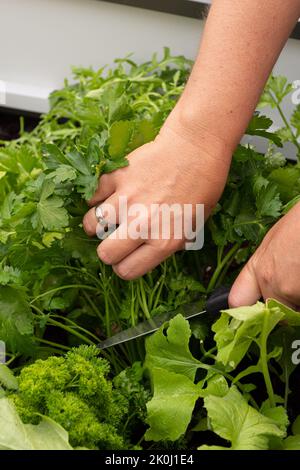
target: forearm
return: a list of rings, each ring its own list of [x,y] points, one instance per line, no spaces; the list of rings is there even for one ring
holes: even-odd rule
[[[293,0],[214,0],[206,24],[198,56],[186,88],[180,100],[173,113],[173,118],[180,121],[193,140],[198,135],[208,133],[222,141],[232,150],[236,147],[244,132],[260,97],[261,93],[270,73],[300,14],[300,0]]]

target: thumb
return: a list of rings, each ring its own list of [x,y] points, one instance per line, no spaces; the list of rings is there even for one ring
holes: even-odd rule
[[[234,283],[229,296],[229,305],[231,308],[243,306],[252,305],[256,303],[261,297],[261,291],[259,285],[257,281],[256,274],[252,264],[250,260],[242,270]]]

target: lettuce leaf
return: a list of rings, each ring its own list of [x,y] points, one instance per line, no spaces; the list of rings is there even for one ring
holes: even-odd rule
[[[24,424],[21,420],[12,402],[7,398],[4,397],[0,399],[0,450],[72,450],[68,440],[68,434],[59,424],[47,417],[43,417],[39,425]]]
[[[213,431],[225,440],[230,442],[230,447],[216,446],[209,446],[203,445],[198,450],[267,450],[269,447],[269,438],[274,437],[283,438],[286,432],[279,428],[276,421],[265,416],[250,406],[235,386],[232,386],[228,392],[224,397],[209,396],[204,399],[204,405],[207,410],[208,416],[210,419]]]

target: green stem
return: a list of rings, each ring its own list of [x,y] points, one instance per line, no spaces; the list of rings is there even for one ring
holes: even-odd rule
[[[282,119],[286,127],[290,132],[292,137],[293,142],[297,149],[300,154],[300,145],[295,134],[294,134],[293,130],[283,112],[279,102],[271,92],[269,92],[271,97],[273,100]]]
[[[229,261],[233,259],[241,244],[237,243],[228,251],[228,252],[221,262],[219,263],[218,264],[216,270],[215,270],[213,275],[210,280],[207,290],[208,293],[212,292],[216,286],[219,277],[222,272],[223,268],[226,266]]]
[[[136,297],[134,291],[134,285],[132,281],[131,284],[131,302],[130,309],[131,321],[131,325],[133,328],[136,324],[135,317],[135,303]]]
[[[50,316],[53,318],[63,319],[66,322],[73,326],[75,330],[76,329],[79,330],[83,333],[87,334],[88,335],[97,342],[99,342],[99,338],[91,332],[82,327],[67,317],[63,317],[54,314]]]
[[[287,409],[288,405],[289,387],[289,379],[288,366],[287,361],[284,361],[283,372],[285,380],[284,402],[284,404],[285,409]],[[284,350],[287,350],[288,346],[286,343],[287,343],[287,338],[285,333],[283,333],[283,344]]]
[[[156,299],[156,303],[160,302],[159,301],[161,290],[164,282],[164,274],[162,274],[155,284],[154,288],[153,288],[151,293],[149,297],[148,303],[150,311],[153,309],[153,300],[156,293],[158,291],[158,295]],[[159,289],[159,291],[157,290]]]
[[[276,405],[273,388],[268,367],[267,350],[268,326],[269,319],[270,313],[269,309],[266,309],[261,336],[260,345],[260,353],[261,353],[260,357],[263,375],[271,407],[275,407]]]
[[[41,294],[40,294],[33,299],[31,300],[30,304],[34,303],[35,301],[48,295],[51,294],[64,290],[73,288],[80,289],[90,290],[96,292],[94,291],[99,292],[97,291],[99,290],[94,287],[86,285],[76,284],[71,285],[61,286],[50,290]]]
[[[48,318],[48,322],[54,326],[56,326],[68,332],[68,333],[77,337],[83,341],[91,345],[92,345],[96,344],[88,338],[87,338],[83,335],[77,331],[64,325],[60,322],[57,321],[50,317]]]
[[[60,349],[68,351],[71,349],[70,347],[53,342],[42,338],[39,338],[35,337],[35,340],[41,343],[49,345],[57,349]]]
[[[105,322],[106,332],[106,336],[109,337],[111,336],[111,328],[110,319],[109,304],[106,291],[105,293],[104,291],[105,310]]]
[[[206,358],[210,358],[216,361],[216,357],[213,353],[217,351],[217,347],[214,347],[207,351],[206,352],[203,345],[204,344],[200,342],[200,349],[203,355],[200,360],[200,362],[203,362]]]
[[[47,317],[47,323],[51,324],[52,326],[56,326],[66,331],[70,334],[75,336],[87,343],[92,345],[95,344],[94,342],[82,335],[78,332],[67,326],[62,324],[62,323],[55,320],[49,316],[43,314],[39,308],[34,305],[30,306],[40,314],[36,316],[40,319],[40,316]]]
[[[143,282],[143,278],[140,278],[138,281],[140,296],[139,296],[142,309],[147,319],[150,319],[151,317],[148,307],[145,292]]]
[[[5,365],[8,366],[18,357],[17,353],[16,355],[12,355],[12,356],[9,360],[5,362]]]
[[[90,305],[92,309],[96,316],[102,320],[103,320],[103,318],[98,309],[93,301],[87,294],[84,290],[83,293],[83,294],[85,298]]]
[[[153,309],[156,308],[161,298],[161,295],[164,284],[165,286],[166,272],[166,264],[164,264],[163,269],[163,273],[162,273],[160,285],[158,287],[156,298],[153,305]]]
[[[54,265],[52,269],[60,269],[71,270],[80,273],[84,278],[84,276],[88,276],[90,278],[98,285],[100,285],[100,282],[98,278],[85,269],[80,268],[72,266],[64,265]]]

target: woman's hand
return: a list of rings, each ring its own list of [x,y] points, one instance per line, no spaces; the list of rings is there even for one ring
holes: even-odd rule
[[[213,2],[202,39],[200,50],[189,80],[181,97],[156,140],[129,155],[130,165],[100,179],[100,186],[91,202],[93,206],[105,201],[117,206],[119,196],[126,196],[129,204],[142,203],[148,206],[152,203],[204,204],[206,217],[219,199],[225,184],[233,150],[240,140],[252,115],[268,77],[279,55],[282,48],[299,17],[300,0],[270,0],[262,2],[258,0],[223,0]],[[154,267],[170,254],[183,247],[184,240],[146,240],[127,238],[121,240],[109,238],[102,242],[98,249],[99,257],[105,262],[112,265],[117,274],[126,279],[138,277]],[[91,236],[95,235],[97,222],[94,208],[84,218],[85,231]],[[124,223],[120,220],[119,232],[126,231]],[[233,14],[228,15],[228,7]]]
[[[204,204],[206,219],[221,195],[226,181],[231,159],[232,149],[227,148],[226,144],[202,129],[195,133],[174,121],[171,114],[158,136],[153,142],[145,145],[131,153],[128,157],[130,164],[126,167],[105,175],[100,178],[98,190],[90,202],[91,208],[84,218],[84,229],[88,235],[95,236],[97,224],[94,207],[101,203],[101,209],[105,216],[107,204],[112,205],[117,211],[120,196],[126,196],[128,209],[135,203],[142,204],[148,209],[152,203],[171,205],[175,203],[193,205],[193,218],[196,204]],[[123,235],[122,239],[115,238],[111,235],[99,244],[97,252],[99,257],[104,263],[112,265],[115,272],[121,277],[127,280],[141,276],[156,266],[171,254],[183,248],[185,239],[174,239],[171,235],[170,239],[132,239],[129,233],[123,234],[127,229],[125,223],[126,214],[117,214],[119,227],[117,231]],[[141,220],[141,226],[148,224],[149,229],[153,221],[149,220]]]
[[[287,213],[268,233],[255,253],[243,269],[233,285],[229,299],[229,303],[231,307],[236,307],[244,305],[251,305],[261,298],[273,298],[295,309],[299,309],[300,305],[300,202]]]

